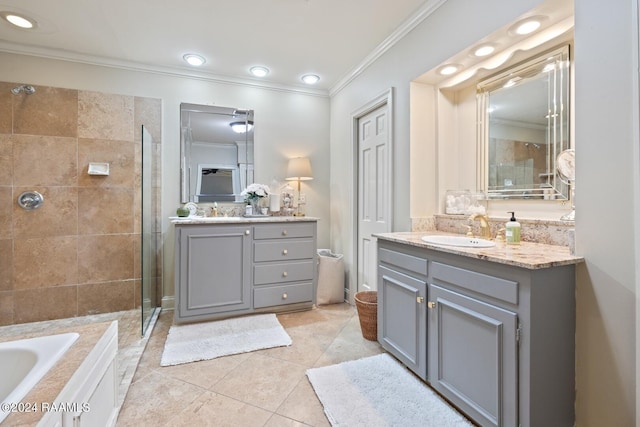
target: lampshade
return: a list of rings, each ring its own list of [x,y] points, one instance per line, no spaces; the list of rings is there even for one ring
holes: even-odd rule
[[[310,160],[306,157],[290,158],[289,160],[287,169],[286,180],[313,180]]]

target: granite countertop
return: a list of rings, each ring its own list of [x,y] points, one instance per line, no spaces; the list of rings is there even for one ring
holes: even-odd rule
[[[509,245],[503,242],[496,242],[495,247],[485,248],[480,248],[449,246],[439,245],[427,243],[421,240],[421,236],[438,234],[445,235],[456,235],[451,233],[433,232],[396,232],[373,234],[379,239],[395,242],[442,252],[454,254],[528,269],[541,269],[558,266],[576,264],[584,262],[584,258],[579,256],[571,255],[568,247],[522,241],[519,245]]]
[[[284,216],[261,216],[239,217],[226,217],[222,216],[214,217],[204,217],[193,216],[189,217],[169,217],[172,223],[178,225],[205,224],[225,224],[248,223],[265,223],[288,222],[307,222],[318,221],[319,219],[314,217]]]
[[[10,341],[71,332],[76,332],[80,335],[76,342],[72,345],[62,357],[28,393],[21,402],[42,403],[53,403],[64,387],[113,322],[98,323],[50,330],[28,333],[4,333],[4,328],[0,330],[0,342]],[[35,425],[44,415],[43,412],[33,412],[15,413],[9,414],[2,424],[11,425]],[[11,327],[6,330],[12,331]]]

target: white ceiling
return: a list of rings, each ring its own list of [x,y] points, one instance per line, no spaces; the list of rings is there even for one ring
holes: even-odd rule
[[[24,53],[102,64],[119,65],[166,70],[182,73],[195,73],[182,59],[184,53],[200,53],[208,62],[196,71],[214,78],[252,79],[248,71],[251,66],[262,65],[270,68],[270,74],[262,80],[271,85],[307,87],[299,78],[306,73],[318,74],[321,79],[313,88],[327,91],[346,77],[400,27],[433,0],[246,0],[240,1],[197,0],[0,0],[0,10],[24,13],[39,22],[35,30],[19,30],[0,18],[0,51]]]

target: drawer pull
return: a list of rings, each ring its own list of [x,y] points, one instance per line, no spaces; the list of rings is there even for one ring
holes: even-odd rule
[[[285,271],[286,272],[283,272],[282,276],[285,277],[289,276],[287,275],[289,274]]]
[[[419,295],[416,299],[418,304],[424,303],[424,297],[420,296]]]
[[[287,231],[285,228],[282,232],[282,235],[285,236],[287,235]]]
[[[288,254],[288,250],[286,249],[284,249],[282,253],[284,254],[282,255],[287,255]]]
[[[285,301],[288,297],[287,293],[283,293],[282,298],[283,299],[285,299]]]
[[[248,228],[245,232],[245,235],[249,235],[250,234],[250,230]]]

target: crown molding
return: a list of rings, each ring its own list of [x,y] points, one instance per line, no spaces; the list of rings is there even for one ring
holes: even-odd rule
[[[241,78],[174,67],[164,67],[103,57],[81,54],[55,49],[49,49],[0,41],[0,52],[75,63],[94,66],[104,67],[122,70],[153,74],[233,85],[256,88],[281,92],[286,92],[321,97],[329,97],[329,91],[284,85],[271,82],[259,81],[248,78]]]
[[[333,86],[328,90],[331,97],[339,92],[360,75],[378,59],[385,53],[434,12],[448,0],[429,0],[422,5],[413,15],[406,20],[390,35],[382,42],[358,65],[352,69],[345,75]]]

